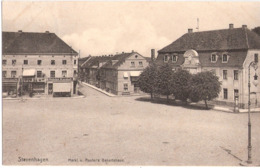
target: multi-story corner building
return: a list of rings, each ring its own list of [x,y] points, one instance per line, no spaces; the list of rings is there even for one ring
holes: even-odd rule
[[[119,95],[130,95],[139,93],[140,91],[137,81],[139,76],[141,73],[149,64],[148,60],[144,57],[138,53],[133,51],[134,52],[129,53],[125,53],[117,54],[112,57],[100,68],[100,87],[105,90],[114,94]]]
[[[254,32],[249,30],[245,24],[239,28],[234,28],[232,23],[230,24],[228,29],[207,31],[198,32],[194,32],[190,28],[188,32],[172,43],[158,51],[158,55],[156,62],[160,64],[168,63],[172,65],[174,69],[182,68],[194,73],[202,71],[213,71],[218,77],[222,84],[222,89],[220,94],[216,101],[218,103],[233,105],[238,98],[240,108],[246,108],[248,101],[248,70],[249,64],[253,61],[257,62],[258,68],[259,64],[258,60],[260,53],[260,37]],[[260,107],[260,86],[251,84],[251,106]],[[255,73],[260,75],[260,67],[255,71],[251,66],[251,74],[250,72],[251,83],[255,78]]]
[[[49,94],[66,92],[70,95],[76,93],[78,61],[78,53],[69,46],[55,34],[47,31],[44,33],[20,32],[3,32],[2,35],[3,39],[2,44],[3,53],[2,54],[2,61],[3,93],[9,95],[16,96],[21,90],[24,94],[29,93]]]

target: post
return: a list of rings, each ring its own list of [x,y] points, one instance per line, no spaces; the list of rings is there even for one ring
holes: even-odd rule
[[[247,163],[250,164],[252,163],[251,152],[252,148],[251,143],[251,123],[250,108],[251,104],[250,97],[250,86],[251,88],[250,79],[250,69],[251,65],[255,62],[251,62],[248,68],[248,158]]]

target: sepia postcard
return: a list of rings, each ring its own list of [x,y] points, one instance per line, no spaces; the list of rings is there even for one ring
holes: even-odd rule
[[[260,51],[260,1],[249,2],[215,1],[198,2],[194,1],[115,1],[104,2],[83,1],[2,1],[2,65],[2,165],[73,166],[260,166],[260,65],[259,61]]]

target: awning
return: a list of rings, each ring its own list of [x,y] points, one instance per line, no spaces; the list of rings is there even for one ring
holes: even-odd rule
[[[36,71],[35,69],[27,69],[23,70],[23,76],[34,76]]]
[[[141,71],[131,71],[130,74],[132,77],[138,77],[141,73]]]
[[[126,72],[125,71],[123,77],[126,78],[128,78],[128,73]]]
[[[71,92],[71,83],[53,83],[53,92]]]

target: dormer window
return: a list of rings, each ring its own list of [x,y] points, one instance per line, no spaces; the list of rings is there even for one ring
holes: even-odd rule
[[[227,63],[229,58],[229,55],[225,53],[222,55],[222,63]]]
[[[218,57],[216,53],[212,53],[214,54],[211,54],[211,62],[213,63],[217,62],[217,59]]]
[[[164,62],[168,62],[168,55],[164,55]]]
[[[175,63],[177,62],[178,56],[176,55],[172,55],[172,62]]]

